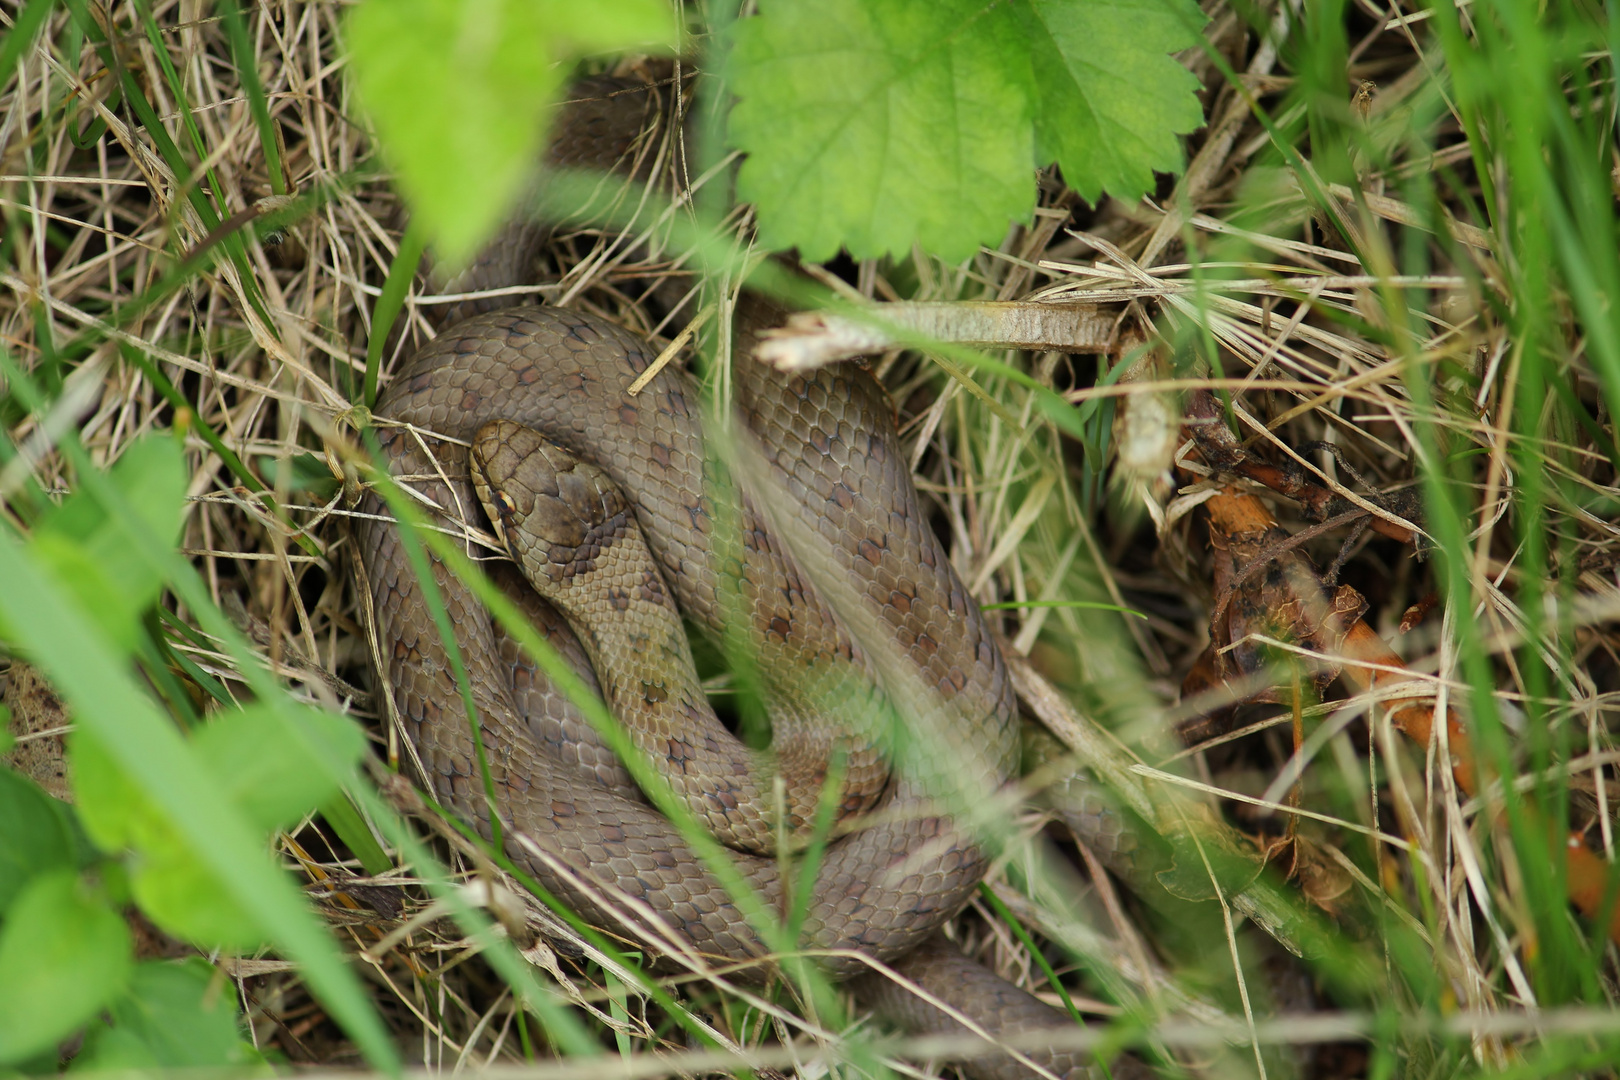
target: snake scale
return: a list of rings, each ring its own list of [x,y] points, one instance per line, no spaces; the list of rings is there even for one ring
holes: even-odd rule
[[[556,602],[543,601],[514,562],[493,557],[483,565],[568,661],[603,689],[621,720],[641,712],[641,748],[668,770],[687,805],[740,848],[734,861],[745,880],[777,912],[788,909],[782,862],[770,845],[808,824],[835,749],[848,764],[837,809],[848,818],[876,808],[875,822],[832,841],[814,881],[800,939],[834,978],[865,972],[857,953],[888,962],[995,1033],[1066,1023],[1068,1018],[955,953],[935,932],[964,905],[986,871],[986,857],[932,805],[956,783],[985,794],[1004,783],[1015,762],[1016,708],[1003,657],[923,513],[895,432],[892,404],[870,375],[851,363],[788,379],[744,358],[732,366],[735,444],[753,466],[735,498],[714,485],[699,393],[682,371],[665,368],[635,397],[627,391],[653,358],[646,341],[596,316],[549,306],[482,312],[450,327],[396,371],[376,409],[387,464],[448,519],[494,529]],[[463,653],[510,856],[597,926],[647,934],[722,962],[758,959],[767,951],[723,887],[636,787],[610,749],[495,623],[466,586],[435,561],[432,569]],[[454,675],[396,531],[371,495],[356,540],[368,578],[384,682],[428,786],[445,805],[490,833],[482,777]],[[676,608],[703,632],[750,653],[773,721],[771,759],[729,744],[693,675],[675,670],[687,652]],[[916,1030],[960,1031],[948,1014],[871,975],[865,995]],[[572,158],[599,161],[623,151],[611,109],[562,126],[589,145]],[[885,765],[884,704],[930,720],[900,753],[906,765],[890,778]],[[1095,1066],[1078,1054],[1044,1053],[1035,1062],[1061,1076],[1091,1077]],[[999,1055],[966,1063],[976,1075],[1003,1080],[1029,1075],[1028,1067]],[[817,725],[826,711],[854,718],[849,730],[831,735]],[[769,798],[778,775],[790,792],[778,814]],[[593,669],[616,658],[634,664],[627,674]],[[470,448],[476,447],[485,491],[475,489]]]

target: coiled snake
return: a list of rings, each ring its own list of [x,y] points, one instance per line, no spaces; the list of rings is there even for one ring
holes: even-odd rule
[[[599,317],[551,307],[524,307],[481,314],[452,326],[401,368],[376,407],[390,469],[453,519],[490,524],[554,602],[543,602],[510,561],[484,564],[560,651],[597,680],[645,752],[669,770],[679,796],[719,835],[734,834],[742,876],[775,911],[788,909],[774,837],[802,830],[814,814],[830,754],[848,763],[839,808],[846,816],[877,809],[877,822],[831,842],[811,891],[801,940],[836,978],[864,970],[857,953],[903,963],[945,1001],[1001,1032],[1065,1022],[1062,1015],[928,939],[963,906],[985,872],[985,857],[930,805],[930,797],[991,791],[1005,781],[1015,756],[1016,708],[1001,654],[921,511],[884,392],[853,364],[788,379],[742,358],[732,368],[738,455],[754,463],[734,500],[705,478],[710,458],[697,393],[683,373],[667,368],[634,397],[627,388],[653,359],[644,341]],[[766,950],[726,891],[640,793],[603,742],[495,624],[467,587],[435,561],[433,568],[465,660],[510,856],[601,927],[637,927],[723,961],[755,959]],[[433,794],[470,821],[486,818],[483,782],[451,667],[393,526],[364,518],[356,537],[369,580],[385,682]],[[689,663],[677,602],[688,621],[751,659],[774,719],[770,764],[738,746],[714,719]],[[899,753],[905,766],[890,779],[882,761],[894,747],[878,718],[891,713],[928,720]],[[933,1030],[952,1030],[944,1014],[894,991],[890,1008]],[[1077,1054],[1036,1058],[1058,1074],[1091,1075]],[[824,711],[855,719],[852,731],[828,734],[817,725]],[[974,1070],[1002,1078],[1028,1071],[1001,1057]],[[772,768],[791,794],[774,813]],[[482,503],[470,459],[482,468]]]

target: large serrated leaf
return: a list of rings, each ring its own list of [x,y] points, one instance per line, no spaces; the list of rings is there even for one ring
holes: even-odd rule
[[[757,205],[761,241],[774,249],[797,247],[805,259],[822,260],[843,247],[856,257],[908,252],[914,243],[949,260],[963,258],[979,244],[1000,242],[1011,220],[1026,220],[1036,199],[1034,167],[1057,160],[1069,184],[1094,201],[1103,190],[1129,200],[1154,186],[1153,171],[1173,171],[1182,162],[1178,135],[1202,123],[1196,80],[1167,54],[1195,44],[1205,16],[1190,0],[897,0],[761,1],[759,15],[736,24],[728,73],[740,101],[731,114],[729,138],[748,155],[739,173],[739,194]]]
[[[880,5],[844,0],[814,5],[777,1],[760,5],[760,16],[737,23],[730,73],[740,101],[730,116],[730,138],[749,154],[739,174],[739,194],[759,208],[761,241],[772,248],[798,247],[804,258],[821,261],[845,246],[856,258],[908,251],[914,242],[953,260],[967,255],[984,239],[1005,233],[1009,219],[1026,219],[1034,204],[1031,72],[1014,24],[999,5],[977,0],[905,0]]]
[[[1175,172],[1183,165],[1178,134],[1196,130],[1203,122],[1196,77],[1167,54],[1196,45],[1205,16],[1197,6],[1184,0],[1029,0],[1014,6],[1023,18],[1039,96],[1035,127],[1040,161],[1057,161],[1069,186],[1094,203],[1104,191],[1128,199],[1154,187],[1153,171]]]

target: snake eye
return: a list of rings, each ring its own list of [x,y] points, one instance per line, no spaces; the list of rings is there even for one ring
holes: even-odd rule
[[[509,556],[513,561],[521,565],[522,559],[510,531],[505,527],[506,521],[517,514],[516,502],[502,489],[497,488],[492,490],[492,497],[499,510],[499,520],[492,521],[498,538],[506,548]]]

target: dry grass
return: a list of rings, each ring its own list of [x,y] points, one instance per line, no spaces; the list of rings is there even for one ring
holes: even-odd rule
[[[1137,610],[1141,619],[1091,607],[1042,607],[1001,615],[1006,638],[1085,715],[1114,731],[1141,761],[1268,804],[1286,803],[1289,711],[1247,706],[1233,722],[1247,733],[1186,748],[1173,725],[1212,708],[1177,705],[1181,681],[1205,646],[1216,589],[1199,504],[1225,483],[1179,449],[1178,393],[1215,358],[1250,450],[1348,497],[1368,494],[1348,470],[1296,449],[1323,439],[1380,492],[1415,486],[1425,453],[1413,433],[1438,425],[1471,465],[1468,590],[1401,633],[1401,615],[1437,587],[1435,564],[1372,532],[1356,536],[1341,575],[1370,601],[1369,620],[1442,701],[1468,697],[1456,622],[1476,628],[1513,738],[1534,712],[1557,749],[1539,765],[1574,794],[1573,827],[1599,820],[1591,844],[1609,852],[1610,699],[1615,687],[1614,467],[1585,429],[1546,427],[1539,445],[1561,572],[1557,619],[1526,617],[1511,508],[1519,482],[1509,371],[1520,362],[1501,315],[1501,255],[1478,230],[1414,237],[1429,218],[1392,197],[1405,171],[1467,165],[1466,138],[1447,126],[1430,162],[1394,154],[1334,224],[1314,216],[1298,186],[1257,165],[1268,143],[1246,102],[1201,54],[1187,60],[1206,82],[1209,127],[1191,139],[1191,167],[1153,203],[1084,207],[1049,183],[1035,224],[961,267],[924,260],[833,267],[866,296],[935,299],[1079,298],[1116,306],[1121,340],[1159,343],[1111,390],[1107,357],[1033,356],[1027,369],[1082,408],[1090,442],[1058,436],[1027,391],[988,372],[974,377],[998,410],[910,353],[879,361],[956,565],[981,602],[1087,601]],[[142,433],[176,424],[177,412],[123,351],[143,351],[224,444],[274,488],[279,517],[193,429],[186,551],[296,694],[363,719],[385,757],[393,748],[373,709],[340,493],[294,486],[289,462],[313,463],[359,393],[372,312],[398,245],[400,214],[343,84],[336,5],[285,0],[246,15],[292,183],[326,195],[275,248],[246,237],[248,283],[226,260],[132,315],[129,306],[206,239],[172,177],[126,109],[97,109],[109,82],[91,50],[65,56],[67,15],[59,12],[0,97],[0,344],[39,376],[66,378],[65,420],[104,464]],[[1509,1023],[1537,1007],[1537,925],[1523,869],[1500,817],[1460,790],[1429,746],[1404,744],[1366,697],[1333,692],[1310,715],[1314,756],[1303,770],[1306,897],[1341,917],[1347,941],[1383,966],[1394,1008],[1434,1018],[1383,929],[1405,923],[1460,1022],[1450,1036],[1412,1031],[1391,1042],[1412,1075],[1519,1060],[1532,1025]],[[1084,899],[1101,921],[1077,928],[1070,910],[1024,894],[1016,864],[992,889],[1020,917],[1092,963],[1076,992],[1136,995],[1142,1016],[1236,1033],[1235,1045],[1181,1047],[1190,1067],[1251,1072],[1265,1027],[1245,1012],[1295,987],[1295,1008],[1332,1011],[1325,984],[1213,902],[1187,917],[1098,877]],[[404,875],[367,882],[317,820],[285,837],[281,847],[370,975],[376,1004],[409,1057],[428,1067],[477,1067],[547,1054],[506,988]],[[189,158],[205,155],[215,199],[237,211],[272,193],[258,134],[211,4],[155,3],[156,46],[127,2],[110,7],[122,54]],[[592,231],[554,238],[544,295],[671,338],[697,308],[646,303],[651,283],[698,284],[668,255]],[[230,961],[255,1042],[303,1065],[361,1063],[294,973],[272,959]],[[1356,12],[1363,39],[1351,74],[1377,82],[1366,123],[1374,130],[1430,91],[1407,29]],[[681,1034],[597,966],[558,966],[596,1022],[629,1047],[684,1046]],[[952,929],[967,951],[1034,988],[1045,979],[1001,914],[976,904]],[[1275,56],[1225,4],[1212,4],[1211,41],[1257,94],[1287,88]],[[697,987],[693,1005],[744,1046],[790,1032],[786,1018]],[[1264,1059],[1271,1074],[1357,1075],[1368,1065],[1362,1045],[1317,1052],[1307,1042]],[[32,475],[53,494],[75,486],[33,417],[7,414],[12,445],[38,448]],[[1432,253],[1431,271],[1390,291],[1387,265],[1364,265],[1351,251],[1391,252],[1415,242]],[[1277,837],[1288,816],[1215,801],[1236,828]],[[1586,993],[1556,1001],[1601,1024],[1611,969]],[[433,333],[418,285],[398,353]],[[174,648],[235,687],[226,657],[176,639]],[[1450,407],[1432,413],[1403,376],[1416,364]],[[1390,345],[1391,298],[1414,304],[1411,337]],[[1578,362],[1568,372],[1577,397],[1601,417],[1594,377]],[[1168,798],[1167,777],[1129,776],[1154,806]],[[1325,567],[1348,534],[1341,530],[1308,543]],[[69,138],[98,115],[108,131],[84,149]],[[1287,531],[1306,527],[1291,501],[1271,500]],[[1539,648],[1548,657],[1549,681],[1520,662]],[[1064,856],[1084,871],[1097,866],[1060,835]],[[186,100],[178,101],[156,47],[177,72]],[[331,882],[362,904],[342,907]]]

